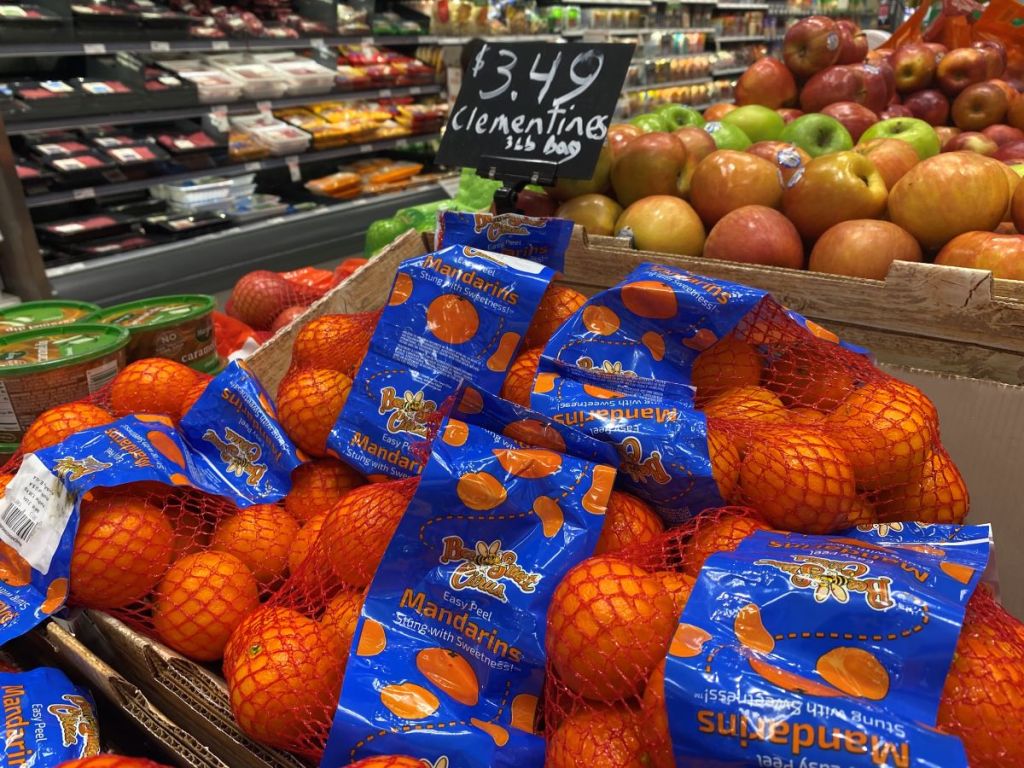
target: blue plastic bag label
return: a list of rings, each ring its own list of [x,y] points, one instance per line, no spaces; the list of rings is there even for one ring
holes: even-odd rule
[[[539,373],[531,399],[532,406],[561,424],[578,429],[613,446],[619,457],[618,485],[652,505],[668,525],[679,524],[702,510],[725,505],[712,472],[706,417],[692,405],[692,390],[687,386],[647,379],[597,374],[592,371],[573,369],[555,363],[558,372]]]
[[[78,501],[91,489],[147,481],[194,489],[226,498],[240,506],[281,501],[291,488],[290,472],[301,463],[298,452],[277,423],[269,396],[243,364],[233,363],[212,381],[178,428],[165,416],[138,414],[74,434],[61,443],[26,455],[0,501],[0,644],[27,631],[61,607],[67,595],[71,555],[78,524]]]
[[[963,621],[966,605],[989,561],[989,527],[932,526],[957,545],[942,548],[932,536],[925,545],[906,540],[888,546],[849,536],[821,537],[761,531],[745,539],[734,552],[721,552],[708,558],[686,605],[665,666],[665,698],[674,753],[679,764],[709,766],[889,766],[903,768],[965,768],[967,764],[960,740],[933,730],[939,699]]]
[[[94,756],[100,754],[100,737],[93,699],[87,691],[76,686],[59,670],[43,667],[28,672],[0,673],[0,696],[3,702],[5,726],[5,737],[0,754],[0,767],[53,768],[67,761]]]
[[[402,753],[440,765],[501,768],[543,764],[544,740],[536,731],[536,716],[544,682],[546,614],[552,594],[566,571],[596,546],[615,473],[614,468],[546,449],[525,449],[512,440],[452,417],[444,424],[412,500],[391,541],[368,592],[347,666],[342,693],[321,766],[333,768],[372,755]],[[363,633],[378,640],[362,643]]]
[[[498,392],[554,272],[533,262],[461,246],[455,246],[405,261],[399,268],[390,295],[347,400],[327,442],[328,450],[365,474],[398,477],[419,475],[428,452],[426,438],[436,421],[430,421],[464,380],[471,380],[478,388]]]
[[[574,223],[567,219],[527,217],[521,214],[500,214],[439,211],[434,245],[437,250],[453,245],[464,245],[538,262],[556,271],[563,271],[565,253],[571,239]]]

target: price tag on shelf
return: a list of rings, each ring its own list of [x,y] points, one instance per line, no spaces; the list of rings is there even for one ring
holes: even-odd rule
[[[392,95],[392,90],[389,88],[382,88],[379,92],[379,98],[390,98]]]
[[[324,38],[312,38],[310,41],[311,47],[321,49],[325,47]]]
[[[218,51],[231,50],[231,45],[230,41],[226,40],[213,40],[211,46],[212,50]]]
[[[87,43],[82,46],[84,53],[88,55],[100,55],[105,54],[107,50],[105,44],[99,43]]]
[[[510,42],[481,42],[470,61],[443,136],[437,162],[453,167],[477,167],[481,162],[495,169],[499,178],[529,178],[534,171],[544,178],[590,179],[596,165],[635,49],[635,44]]]
[[[363,46],[369,46],[374,44],[374,37],[363,37],[360,42]]]
[[[230,130],[230,124],[228,118],[228,108],[224,105],[217,105],[211,108],[209,120],[214,129],[222,133],[228,133]]]
[[[423,93],[423,88],[419,86],[411,86],[408,91],[410,95],[418,95]]]
[[[376,149],[372,143],[367,144],[363,144],[359,145],[359,153],[365,154],[373,152]]]
[[[257,110],[262,113],[271,113],[272,109],[272,102],[268,100],[261,100],[256,103]]]
[[[285,162],[289,172],[290,178],[293,183],[297,183],[301,181],[301,172],[299,164],[299,158],[296,156],[290,156],[285,159]]]
[[[165,52],[170,51],[170,43],[165,41],[150,41],[150,50],[154,52]]]
[[[91,199],[96,197],[95,189],[91,187],[72,190],[72,198],[77,201]]]
[[[260,171],[262,167],[262,163],[259,161],[246,162],[244,166],[247,172],[255,172]]]

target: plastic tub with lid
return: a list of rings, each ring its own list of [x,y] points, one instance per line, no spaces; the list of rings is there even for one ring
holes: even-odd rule
[[[128,357],[130,361],[151,357],[167,358],[204,371],[216,361],[217,357],[212,314],[215,307],[214,297],[205,295],[171,295],[122,304],[99,310],[94,321],[125,328],[132,335],[128,347]]]
[[[99,306],[90,302],[67,300],[44,300],[24,303],[0,310],[0,334],[14,333],[31,329],[68,325],[80,322],[86,322],[99,310]]]

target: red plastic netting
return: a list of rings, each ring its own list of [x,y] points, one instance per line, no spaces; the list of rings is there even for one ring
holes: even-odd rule
[[[829,333],[809,323],[809,332],[790,319],[781,306],[765,301],[730,334],[704,349],[694,363],[692,381],[696,388],[696,404],[708,417],[710,454],[716,479],[727,503],[753,507],[778,529],[820,534],[877,521],[963,522],[968,510],[968,493],[958,470],[940,443],[937,412],[931,402],[916,388],[879,370],[865,357],[840,346]]]
[[[145,758],[130,757],[110,754],[78,759],[62,763],[56,768],[168,768],[170,767]]]
[[[688,596],[705,558],[714,552],[734,549],[744,537],[765,525],[753,511],[740,508],[710,510],[665,534],[644,523],[650,513],[640,501],[617,491],[610,506],[598,553],[571,569],[556,589],[548,613],[546,644],[548,665],[543,714],[547,745],[546,768],[583,768],[650,765],[656,768],[673,765],[663,694],[664,662]],[[630,530],[617,541],[624,547],[608,546],[610,530]]]
[[[348,492],[327,512],[310,519],[305,527],[320,530],[303,557],[296,557],[292,574],[274,596],[236,627],[225,651],[223,671],[228,685],[232,709],[241,728],[259,742],[317,760],[326,743],[340,691],[343,673],[366,591],[419,481],[411,479],[366,485]],[[356,654],[378,653],[384,640],[380,627],[368,621],[355,647]]]
[[[304,268],[293,272],[280,273],[264,270],[250,272],[240,278],[233,288],[225,309],[228,315],[244,323],[256,331],[276,331],[303,314],[310,304],[320,298],[337,283],[334,271],[313,268]]]

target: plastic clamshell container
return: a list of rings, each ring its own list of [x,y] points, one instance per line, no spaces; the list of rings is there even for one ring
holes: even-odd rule
[[[157,197],[174,203],[191,204],[200,204],[228,200],[232,195],[232,181],[228,179],[197,179],[174,185],[158,185],[151,190],[151,194]]]
[[[285,61],[274,62],[271,67],[283,73],[288,83],[287,93],[294,95],[326,94],[333,90],[335,82],[336,73],[332,70],[322,66],[313,61],[306,59],[293,59]]]
[[[246,98],[257,99],[266,99],[282,97],[288,89],[289,82],[283,73],[267,65],[258,63],[250,63],[223,67],[222,68],[227,74],[239,83],[243,94]]]

